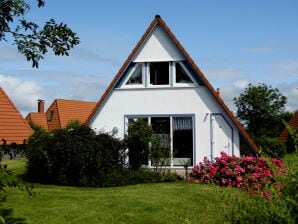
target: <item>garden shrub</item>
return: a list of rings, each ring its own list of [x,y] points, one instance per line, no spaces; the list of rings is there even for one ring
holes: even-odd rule
[[[243,189],[252,194],[258,194],[270,200],[273,196],[273,192],[280,193],[281,185],[277,178],[277,177],[285,172],[282,162],[283,161],[273,158],[270,161],[263,158],[249,157],[241,158],[227,155],[225,152],[221,152],[221,157],[216,157],[214,162],[209,161],[205,156],[204,162],[200,162],[198,165],[194,166],[188,177],[188,181],[198,183],[211,183],[222,186],[233,187]]]
[[[285,175],[285,177],[282,183],[283,183],[283,190],[282,199],[286,202],[287,208],[294,222],[292,223],[298,223],[298,170],[290,170],[290,171],[286,177]]]
[[[153,172],[149,170],[137,169],[129,169],[125,163],[125,150],[123,142],[108,134],[96,134],[93,130],[86,126],[76,124],[70,129],[58,129],[49,133],[38,127],[29,139],[27,152],[26,152],[28,160],[26,176],[28,180],[35,182],[76,186],[108,187],[142,183],[172,181],[177,179],[177,175],[168,173],[157,172]]]
[[[25,178],[30,181],[36,181],[41,183],[45,183],[48,182],[49,178],[49,159],[47,155],[46,146],[48,142],[50,137],[49,133],[45,131],[45,129],[39,126],[34,126],[34,133],[30,136],[28,140],[29,144],[28,143],[26,153],[27,161],[27,167],[26,171]]]
[[[253,223],[287,223],[291,224],[298,223],[298,172],[288,168],[286,175],[280,176],[279,180],[281,181],[282,189],[282,194],[273,198],[272,200],[268,200],[258,195],[248,195],[244,198],[233,198],[232,195],[224,195],[224,199],[228,205],[225,211],[225,221],[232,224]]]
[[[278,197],[271,200],[264,198],[259,195],[247,195],[247,197],[239,199],[234,197],[230,194],[230,198],[224,198],[229,208],[224,211],[225,215],[224,219],[225,223],[238,224],[264,223],[269,224],[285,223],[292,224],[296,223],[287,207],[285,201]]]
[[[275,138],[264,137],[262,138],[256,139],[256,143],[258,144],[261,149],[261,153],[266,155],[272,158],[283,158],[285,155],[287,151],[286,146],[283,142],[281,142]]]
[[[58,129],[50,133],[44,132],[40,129],[35,130],[34,134],[29,138],[27,154],[28,161],[26,177],[31,181],[46,183],[82,186],[105,186],[109,183],[114,182],[109,179],[115,176],[116,170],[123,166],[122,156],[121,152],[123,148],[121,142],[117,139],[107,134],[102,134],[96,135],[93,130],[86,126],[81,125],[70,129]]]

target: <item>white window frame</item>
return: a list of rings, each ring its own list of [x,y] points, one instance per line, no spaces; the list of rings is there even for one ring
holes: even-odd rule
[[[145,74],[144,70],[145,68],[145,64],[143,63],[136,63],[130,70],[128,73],[127,77],[124,81],[123,83],[124,83],[125,88],[141,88],[145,87]],[[127,84],[128,80],[130,79],[132,75],[135,71],[138,65],[141,65],[142,66],[141,70],[142,68],[142,83],[140,84]]]
[[[173,62],[173,67],[172,65],[173,69],[172,67],[173,71],[172,74],[173,78],[172,76],[173,82],[173,87],[194,87],[196,86],[196,82],[193,78],[191,74],[182,62],[176,61],[178,62]],[[176,80],[176,64],[179,64],[186,73],[188,77],[189,77],[192,82],[193,83],[177,83]]]
[[[155,63],[164,62],[162,61],[157,61],[155,62],[141,62],[135,63],[135,64],[128,72],[128,74],[126,78],[123,83],[123,87],[126,88],[159,88],[180,87],[195,87],[197,86],[196,82],[189,71],[186,67],[182,62],[183,61],[165,61],[168,63],[169,73],[169,84],[161,85],[154,85],[150,83],[150,65],[151,63]],[[193,83],[177,83],[176,80],[176,64],[179,64],[186,73],[192,82]],[[126,84],[131,77],[131,76],[135,71],[139,63],[142,67],[142,83],[140,84]]]
[[[164,115],[125,115],[124,118],[124,122],[125,126],[124,128],[125,134],[127,134],[128,122],[129,119],[134,118],[147,118],[148,120],[148,124],[151,125],[151,118],[154,117],[169,117],[170,119],[170,141],[171,139],[170,146],[170,165],[166,167],[171,168],[177,168],[179,169],[184,167],[182,163],[181,166],[177,165],[174,165],[173,148],[173,118],[176,117],[190,117],[192,120],[192,125],[193,137],[192,135],[193,141],[193,147],[192,160],[193,164],[191,165],[189,165],[189,167],[193,167],[195,163],[195,115],[193,114],[168,114]],[[148,159],[148,168],[153,168],[153,166],[151,166],[151,161],[152,160]]]
[[[158,61],[154,62],[148,62],[146,63],[147,67],[146,72],[147,80],[146,78],[147,82],[147,87],[154,88],[160,88],[167,87],[171,87],[171,75],[172,77],[170,66],[170,62],[168,61]],[[168,63],[169,80],[169,84],[159,85],[154,85],[150,83],[150,74],[151,76],[150,69],[150,64],[153,63],[164,63],[162,62],[166,63],[164,62]]]

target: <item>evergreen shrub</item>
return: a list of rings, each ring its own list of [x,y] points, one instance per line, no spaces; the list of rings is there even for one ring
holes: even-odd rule
[[[272,158],[277,158],[279,159],[284,157],[287,151],[286,145],[282,142],[275,138],[264,137],[262,138],[256,139],[256,142],[259,146],[261,150],[261,154],[263,154]]]

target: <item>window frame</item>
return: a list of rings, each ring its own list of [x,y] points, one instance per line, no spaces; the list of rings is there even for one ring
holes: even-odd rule
[[[173,83],[173,87],[195,87],[196,85],[195,86],[196,81],[193,78],[191,74],[183,63],[179,61],[175,61],[177,62],[173,62],[172,71],[173,69],[172,75]],[[179,64],[182,68],[188,77],[189,77],[192,82],[193,83],[182,83],[176,82],[176,64]]]
[[[145,68],[145,64],[143,63],[135,63],[129,71],[127,75],[127,77],[124,81],[124,86],[127,88],[140,88],[145,87],[145,78],[146,72],[144,72]],[[138,66],[141,66],[142,78],[142,83],[138,84],[127,84],[127,83],[133,74],[136,70]]]
[[[170,165],[166,167],[171,168],[176,168],[181,169],[179,168],[184,168],[184,164],[178,165],[174,165],[173,148],[173,142],[174,144],[173,137],[174,133],[173,128],[173,118],[176,117],[187,117],[191,118],[192,122],[192,151],[192,159],[191,157],[192,164],[189,165],[189,167],[193,167],[195,164],[195,145],[196,147],[195,140],[195,134],[196,136],[195,129],[195,115],[193,114],[157,114],[151,115],[147,114],[149,115],[125,115],[124,118],[124,130],[125,136],[127,134],[128,124],[129,119],[132,119],[145,118],[148,120],[148,124],[151,125],[151,118],[162,117],[169,117],[170,119]],[[149,158],[148,161],[148,168],[153,168],[153,167]],[[129,157],[128,160],[129,162]]]
[[[165,88],[186,87],[196,87],[197,83],[191,73],[184,64],[183,61],[155,61],[151,62],[133,62],[133,66],[129,69],[127,74],[126,77],[123,82],[122,87],[127,88]],[[151,84],[150,80],[151,76],[150,71],[150,64],[152,64],[153,63],[168,63],[169,83],[167,84],[157,85]],[[191,83],[182,83],[176,82],[176,66],[178,63],[191,81]],[[137,66],[142,66],[141,70],[142,74],[142,83],[138,84],[127,84],[127,83],[137,68]]]
[[[170,61],[157,61],[155,62],[149,62],[145,63],[147,64],[146,77],[147,75],[147,87],[156,88],[166,87],[170,87],[171,85],[171,81],[172,73],[171,75],[170,63],[171,65]],[[168,72],[169,78],[168,76],[169,82],[168,84],[164,84],[158,85],[151,84],[151,76],[150,65],[154,63],[167,63],[168,65]]]

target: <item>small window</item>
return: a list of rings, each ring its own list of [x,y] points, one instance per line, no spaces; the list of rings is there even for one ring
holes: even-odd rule
[[[130,77],[126,83],[126,85],[137,85],[142,84],[142,64],[137,64],[135,68]]]
[[[179,63],[176,63],[176,83],[193,83],[192,81],[183,68]]]
[[[52,110],[50,112],[50,117],[49,115],[48,121],[52,121],[54,116],[54,112],[56,111]]]
[[[150,84],[153,85],[169,85],[169,63],[167,62],[156,62],[154,63],[150,63]]]

